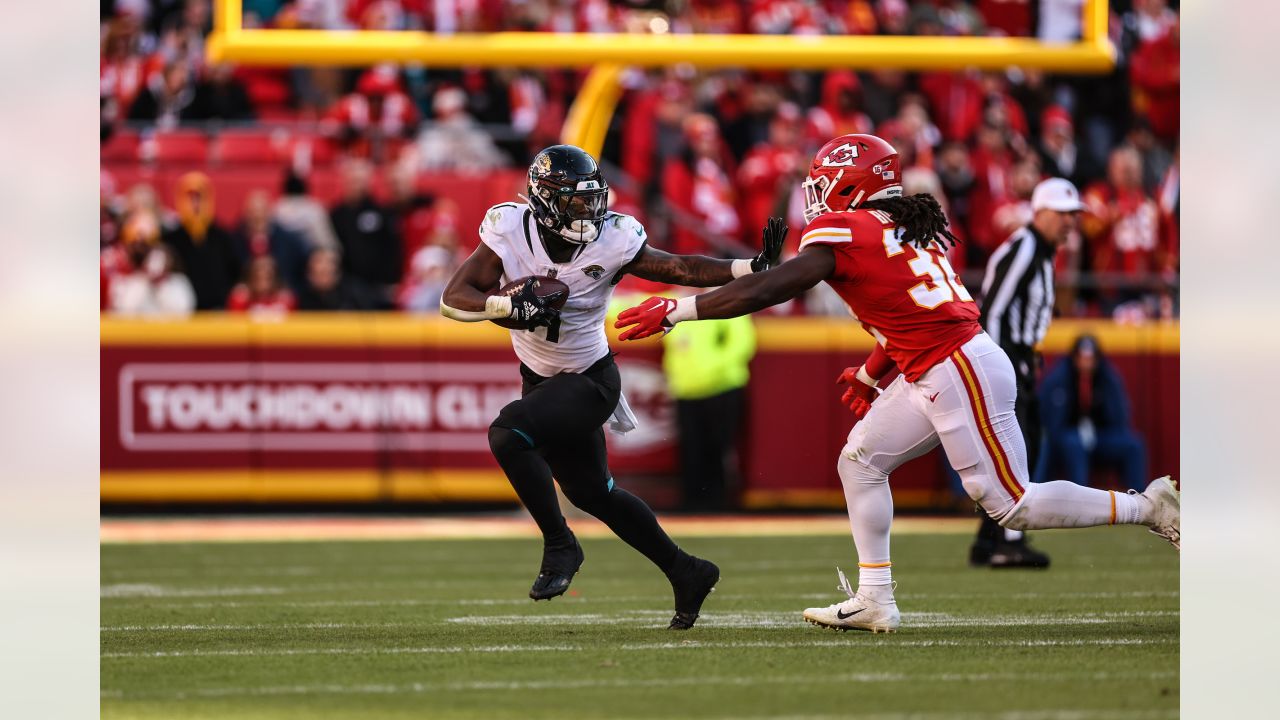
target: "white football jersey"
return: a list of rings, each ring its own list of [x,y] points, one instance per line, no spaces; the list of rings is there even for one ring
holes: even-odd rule
[[[531,275],[554,277],[569,286],[569,297],[561,312],[559,322],[532,330],[511,330],[512,345],[518,358],[538,375],[548,377],[564,372],[582,372],[610,352],[604,326],[616,274],[637,255],[648,238],[643,226],[632,216],[609,212],[603,222],[600,235],[595,241],[581,245],[568,262],[556,263],[550,259],[539,237],[534,217],[526,204],[504,203],[488,209],[479,231],[481,241],[500,257],[503,263],[502,284]]]

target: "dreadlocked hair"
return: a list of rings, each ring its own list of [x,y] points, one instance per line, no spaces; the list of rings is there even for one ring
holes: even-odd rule
[[[936,240],[945,247],[957,245],[958,240],[948,228],[949,222],[936,199],[928,193],[920,193],[909,196],[901,196],[874,200],[863,203],[858,209],[880,210],[890,215],[901,232],[901,238],[904,243],[913,243],[921,249],[927,249],[930,244]]]

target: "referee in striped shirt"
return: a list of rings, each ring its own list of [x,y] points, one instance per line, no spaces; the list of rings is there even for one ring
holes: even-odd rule
[[[1057,250],[1078,227],[1079,212],[1084,208],[1077,190],[1067,179],[1051,178],[1037,184],[1032,195],[1033,222],[1014,232],[989,258],[982,289],[980,322],[985,331],[1008,355],[1014,367],[1018,388],[1015,410],[1025,441],[1029,477],[1033,472],[1038,458],[1040,445],[1040,421],[1036,391],[1039,357],[1035,348],[1044,338],[1051,320],[1054,303],[1054,260]],[[1029,547],[1022,532],[1004,529],[989,517],[984,515],[970,555],[971,564],[995,567],[1048,567],[1050,557]]]

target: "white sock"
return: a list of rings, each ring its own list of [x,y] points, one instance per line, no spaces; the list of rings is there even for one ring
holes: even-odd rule
[[[1022,539],[1024,535],[1022,531],[1005,528],[1004,531],[1005,540],[1009,542],[1016,542]]]
[[[1140,495],[1130,495],[1126,493],[1110,491],[1115,503],[1115,519],[1113,524],[1146,524],[1143,512],[1151,507],[1151,503],[1147,501],[1145,497]]]
[[[1027,484],[1024,495],[1000,524],[1016,530],[1083,527],[1115,524],[1140,524],[1144,499],[1135,496],[1080,486],[1067,480]]]
[[[838,471],[844,491],[853,538],[859,561],[859,589],[877,586],[891,587],[890,556],[890,529],[893,512],[892,494],[889,488],[887,474],[842,455],[838,462]]]
[[[859,563],[859,580],[858,584],[860,589],[879,586],[890,587],[892,582],[891,569],[891,563],[887,561],[883,563],[871,564]]]

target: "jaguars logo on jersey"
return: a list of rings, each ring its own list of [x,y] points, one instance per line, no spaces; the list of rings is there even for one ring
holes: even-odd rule
[[[605,272],[605,268],[596,264],[594,264],[582,269],[585,275],[597,280],[601,278]]]

